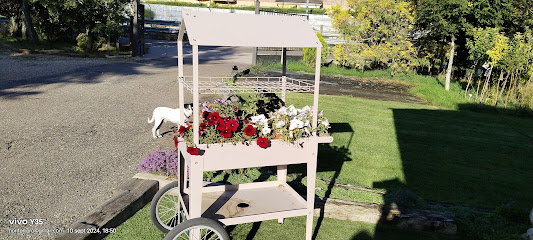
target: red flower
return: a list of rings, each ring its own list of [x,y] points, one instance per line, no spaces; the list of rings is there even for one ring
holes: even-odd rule
[[[238,107],[237,106],[233,106],[233,109],[236,111],[238,111]]]
[[[262,148],[267,148],[269,144],[269,140],[267,138],[263,137],[259,137],[257,141],[257,145]]]
[[[195,147],[187,147],[187,152],[192,155],[199,155],[199,149]]]
[[[177,136],[173,136],[175,137],[173,138],[175,147],[178,148],[178,140]]]
[[[218,112],[210,112],[208,116],[208,120],[213,122],[216,123],[217,123],[220,118],[220,116]]]
[[[246,136],[252,136],[254,135],[256,130],[255,129],[252,125],[247,125],[244,129],[244,134],[245,132]]]
[[[208,127],[208,123],[206,122],[202,122],[199,127],[201,129],[199,130],[204,130]]]
[[[210,112],[206,111],[203,111],[202,113],[202,117],[205,119],[207,119]]]
[[[178,131],[179,134],[182,135],[183,135],[188,128],[186,128],[182,125],[181,125]]]
[[[236,120],[232,119],[231,119],[226,122],[226,127],[227,127],[233,131],[233,132],[237,131],[238,126],[239,128],[239,124]]]
[[[218,124],[217,130],[222,131],[226,129],[226,123],[221,119],[219,119]]]
[[[225,138],[230,138],[232,135],[232,133],[230,129],[226,128],[222,130],[221,131],[221,135]]]

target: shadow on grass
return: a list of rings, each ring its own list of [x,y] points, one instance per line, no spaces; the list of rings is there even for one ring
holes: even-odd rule
[[[462,111],[393,109],[393,113],[398,145],[400,151],[406,187],[425,199],[430,199],[481,206],[494,207],[504,202],[511,197],[525,204],[533,202],[533,196],[522,190],[528,188],[528,183],[533,182],[532,168],[530,162],[533,157],[533,149],[531,143],[533,136],[533,121],[529,119],[490,114],[479,114]],[[471,109],[471,104],[461,105],[459,109]],[[387,188],[396,187],[388,183]]]
[[[373,187],[385,189],[387,193],[383,197],[382,220],[387,217],[392,206],[397,206],[400,211],[419,207],[423,200],[436,200],[455,204],[491,208],[495,208],[512,198],[519,207],[528,208],[533,200],[533,196],[527,190],[533,181],[531,159],[533,159],[533,120],[528,118],[519,118],[501,114],[492,114],[499,109],[484,107],[482,113],[474,113],[471,109],[480,109],[478,104],[464,104],[459,107],[462,111],[415,109],[393,109],[393,117],[398,145],[401,157],[404,179],[397,178],[373,183]],[[378,225],[373,239],[383,239],[382,226]],[[356,235],[354,239],[368,239]]]

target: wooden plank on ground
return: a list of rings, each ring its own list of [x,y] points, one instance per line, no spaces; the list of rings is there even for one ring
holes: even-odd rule
[[[139,179],[134,178],[130,180],[123,185],[118,187],[113,198],[98,207],[91,213],[81,219],[77,222],[70,226],[70,232],[60,235],[55,239],[62,240],[87,240],[102,239],[108,234],[103,230],[110,228],[115,228],[132,216],[139,210],[149,203],[158,190],[158,181]]]

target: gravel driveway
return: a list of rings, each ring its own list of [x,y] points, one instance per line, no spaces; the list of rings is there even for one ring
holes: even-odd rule
[[[143,61],[125,60],[90,59],[33,55],[11,56],[4,53],[0,58],[0,155],[2,161],[0,167],[0,186],[1,212],[0,239],[52,239],[55,234],[31,234],[11,233],[17,229],[31,230],[64,229],[102,203],[111,198],[112,190],[139,172],[136,168],[146,155],[154,150],[171,149],[174,145],[169,137],[153,139],[151,135],[151,125],[146,122],[154,108],[160,106],[177,107],[178,93],[176,60],[173,56]],[[240,69],[250,63],[249,49],[235,48],[203,48],[200,69],[208,76],[228,76],[233,65],[238,65]],[[42,224],[32,224],[31,219],[42,219]],[[191,74],[191,65],[186,65],[185,74]],[[168,130],[171,124],[163,124],[163,130]],[[186,101],[192,99],[190,94],[185,96]]]

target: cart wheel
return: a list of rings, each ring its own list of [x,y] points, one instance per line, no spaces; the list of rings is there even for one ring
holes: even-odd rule
[[[205,218],[196,218],[184,222],[180,224],[171,230],[166,236],[163,240],[187,240],[191,239],[212,240],[228,240],[230,239],[227,233],[223,227],[216,221],[211,219]],[[191,238],[190,234],[192,230],[197,230],[199,236]]]
[[[183,209],[180,204],[181,195],[177,180],[167,185],[158,191],[154,197],[151,203],[150,215],[153,222],[156,227],[163,232],[167,233],[177,225],[184,221],[186,217]]]

